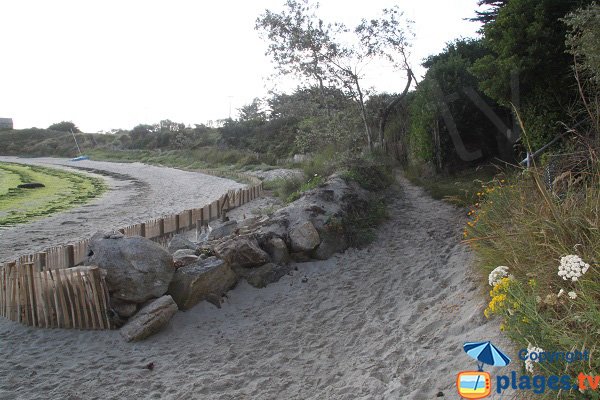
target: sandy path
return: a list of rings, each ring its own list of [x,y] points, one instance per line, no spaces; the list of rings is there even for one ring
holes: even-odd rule
[[[350,250],[327,261],[299,264],[297,272],[264,289],[254,289],[244,282],[230,292],[221,310],[206,302],[176,315],[167,329],[142,343],[126,344],[116,332],[85,332],[32,329],[4,320],[0,321],[0,399],[132,399],[137,398],[200,399],[434,399],[440,390],[449,399],[458,399],[454,384],[457,371],[476,368],[461,348],[464,341],[491,340],[505,351],[509,348],[500,335],[496,322],[487,322],[482,313],[484,299],[470,271],[471,255],[459,242],[461,213],[450,205],[431,199],[402,179],[403,195],[390,206],[391,219],[380,229],[378,242],[363,250]],[[143,368],[149,361],[156,363],[153,371]]]
[[[21,254],[27,254],[57,245],[89,237],[99,230],[114,229],[191,208],[195,208],[212,202],[228,190],[243,186],[233,181],[199,173],[183,171],[176,169],[151,166],[140,163],[116,163],[92,161],[70,162],[64,159],[46,158],[25,159],[13,157],[0,157],[0,161],[16,162],[69,169],[76,167],[78,172],[93,171],[100,174],[107,182],[109,189],[104,195],[82,206],[76,207],[34,222],[0,230],[0,262],[14,259]]]

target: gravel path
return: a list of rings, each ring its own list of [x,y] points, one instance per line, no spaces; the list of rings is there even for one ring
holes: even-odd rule
[[[199,207],[212,202],[229,189],[239,188],[243,186],[233,181],[199,173],[146,165],[141,163],[118,163],[91,161],[82,161],[75,163],[64,159],[46,158],[27,159],[12,157],[0,157],[0,161],[15,162],[68,169],[76,168],[80,172],[100,174],[106,181],[110,189],[102,196],[86,204],[34,222],[0,230],[0,262],[14,259],[19,255],[32,253],[50,247],[89,237],[99,230],[114,229],[187,209]]]
[[[185,312],[178,312],[165,330],[141,343],[125,343],[116,331],[90,332],[33,329],[0,319],[0,399],[199,399],[216,400],[247,399],[347,400],[414,399],[433,400],[442,391],[444,399],[458,399],[455,382],[458,371],[475,369],[475,362],[462,351],[462,344],[467,341],[490,340],[516,360],[509,345],[500,333],[497,321],[488,321],[483,316],[484,301],[482,284],[472,269],[472,256],[467,248],[460,244],[462,213],[448,204],[433,200],[401,177],[403,194],[390,205],[390,219],[380,228],[377,241],[363,250],[351,249],[326,261],[297,264],[298,271],[263,289],[255,289],[243,282],[230,292],[220,310],[206,301]],[[489,371],[493,374],[510,374],[508,367]],[[150,362],[154,363],[154,370],[144,368]]]

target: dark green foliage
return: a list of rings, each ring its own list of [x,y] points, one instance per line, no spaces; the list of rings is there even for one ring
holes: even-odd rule
[[[476,22],[480,22],[484,24],[495,21],[498,15],[500,8],[504,6],[508,3],[508,0],[479,0],[477,4],[480,7],[485,7],[485,10],[476,10],[476,17],[469,20]]]
[[[62,132],[71,132],[78,133],[82,132],[79,129],[73,122],[69,121],[64,121],[57,123],[53,124],[48,127],[48,130],[50,130]]]
[[[581,5],[590,4],[592,0],[512,0],[499,9],[497,18],[483,27],[484,43],[491,53],[476,61],[472,70],[479,80],[479,86],[488,96],[509,108],[513,100],[511,90],[511,73],[517,73],[519,81],[520,105],[516,105],[519,109],[524,123],[528,128],[530,143],[536,149],[548,141],[559,132],[558,121],[568,122],[567,109],[577,97],[574,78],[571,69],[572,59],[565,51],[566,25],[559,20]]]
[[[399,135],[387,132],[388,137],[399,136],[406,155],[406,161],[411,164],[430,163],[440,171],[461,169],[473,164],[462,160],[456,149],[450,130],[447,125],[448,119],[443,117],[441,105],[446,105],[462,141],[468,150],[481,150],[482,156],[474,162],[479,163],[493,157],[511,160],[511,147],[503,132],[496,127],[479,107],[466,93],[474,93],[480,101],[488,105],[496,115],[500,116],[506,125],[511,126],[509,110],[500,107],[476,89],[478,85],[477,79],[470,71],[472,64],[489,53],[480,40],[462,39],[448,44],[444,51],[427,59],[423,65],[428,68],[427,74],[416,91],[407,96],[406,107],[398,107],[390,122],[390,128],[404,130],[404,135]]]

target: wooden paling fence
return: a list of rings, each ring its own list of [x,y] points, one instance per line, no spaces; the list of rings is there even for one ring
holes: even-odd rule
[[[41,252],[20,257],[18,260],[0,265],[0,316],[31,326],[47,328],[112,329],[114,325],[109,317],[109,294],[104,277],[98,267],[76,267],[86,259],[89,238],[75,243],[51,248]],[[202,170],[203,173],[246,180],[252,182],[250,186],[241,189],[231,190],[210,204],[115,230],[127,236],[141,236],[165,244],[174,234],[197,228],[205,227],[208,223],[221,217],[226,211],[240,206],[260,196],[263,189],[261,181],[254,177],[237,173],[226,173],[216,170]]]

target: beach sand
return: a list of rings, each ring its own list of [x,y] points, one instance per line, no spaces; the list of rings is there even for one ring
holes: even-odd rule
[[[377,241],[362,250],[350,249],[326,261],[296,264],[297,271],[264,289],[255,289],[243,281],[229,293],[221,309],[204,302],[186,312],[179,312],[162,332],[140,343],[125,343],[117,331],[79,331],[34,329],[0,319],[0,399],[348,399],[435,399],[439,391],[448,399],[459,399],[455,386],[456,373],[463,370],[476,370],[476,363],[462,351],[463,342],[490,340],[515,360],[510,344],[501,334],[498,321],[489,321],[482,315],[486,303],[484,281],[473,269],[473,255],[459,240],[465,213],[446,203],[433,200],[401,177],[402,194],[390,206],[390,219],[379,228]],[[507,373],[507,368],[486,367],[493,375]],[[154,362],[152,371],[145,367]]]
[[[93,161],[71,162],[65,159],[47,158],[28,159],[2,156],[0,161],[14,162],[68,169],[88,173],[94,171],[105,179],[109,189],[104,195],[87,203],[33,222],[0,230],[0,262],[14,260],[20,255],[33,253],[51,247],[90,237],[96,232],[102,230],[112,230],[188,209],[201,207],[215,200],[228,190],[244,186],[230,180],[194,172],[190,172],[177,169],[152,166],[140,163],[117,163]]]

